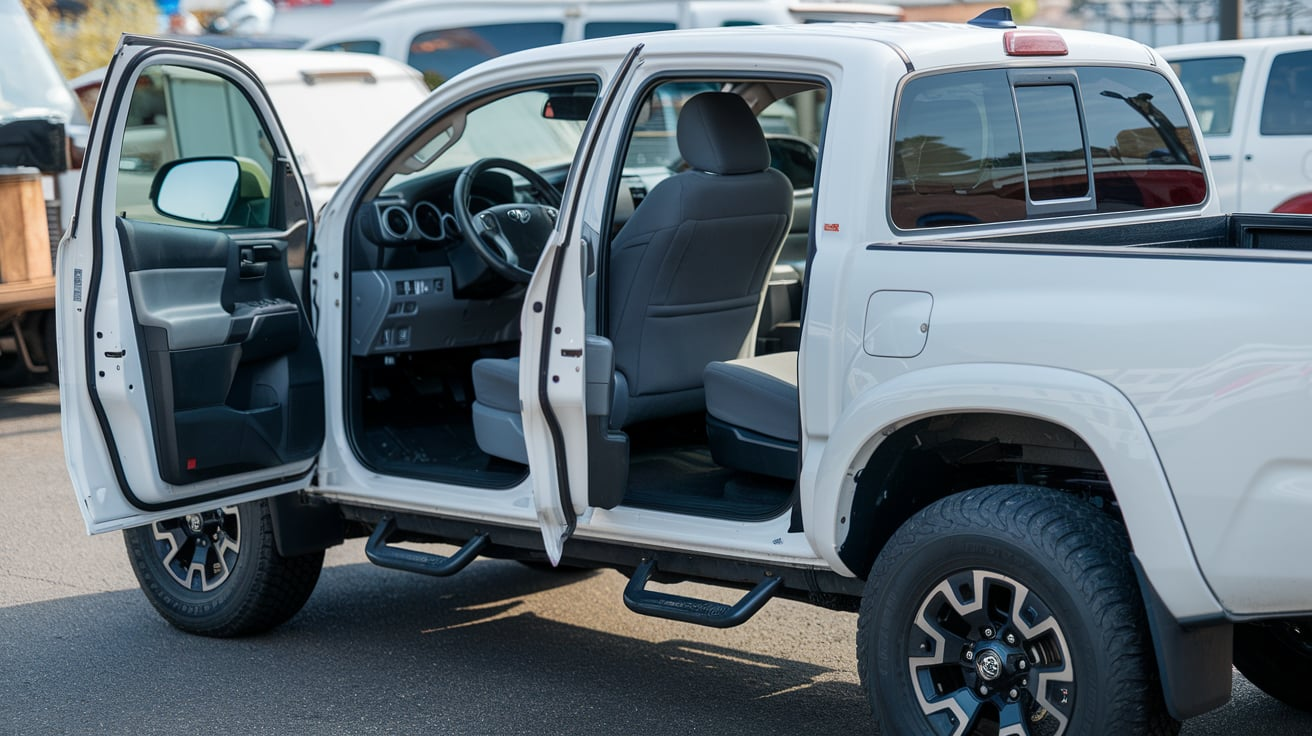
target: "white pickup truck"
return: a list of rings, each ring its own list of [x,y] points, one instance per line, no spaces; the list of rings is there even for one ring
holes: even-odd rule
[[[1223,211],[1312,214],[1312,38],[1298,37],[1249,39],[1169,46],[1160,49],[1182,83],[1199,122],[1214,172],[1215,188]]]
[[[373,562],[418,573],[449,576],[481,556],[615,568],[632,577],[623,600],[634,612],[714,627],[741,624],[774,596],[859,612],[858,669],[884,734],[1159,734],[1229,699],[1232,661],[1256,684],[1296,707],[1312,708],[1311,576],[1312,338],[1302,321],[1312,310],[1312,222],[1296,216],[1219,215],[1196,123],[1165,60],[1143,44],[1091,33],[1015,27],[1004,9],[967,24],[844,24],[703,30],[597,40],[507,55],[451,79],[378,142],[313,223],[290,149],[257,78],[221,51],[174,42],[126,36],[109,71],[74,222],[58,257],[63,423],[69,471],[90,533],[121,529],[146,597],[176,627],[225,637],[266,630],[296,614],[317,582],[324,548],[361,535]],[[209,148],[140,172],[120,155],[142,83],[207,74],[228,86],[239,113],[222,118],[187,108],[177,130]],[[731,605],[649,589],[651,579],[708,581],[748,591]],[[452,555],[397,544],[453,542]]]

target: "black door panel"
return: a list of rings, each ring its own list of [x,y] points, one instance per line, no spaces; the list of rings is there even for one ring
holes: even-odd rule
[[[161,479],[173,484],[185,484],[219,476],[289,464],[314,456],[320,447],[324,432],[322,368],[311,328],[304,317],[286,260],[286,244],[276,239],[237,239],[222,231],[120,220],[118,230],[127,268],[134,312],[138,324]]]

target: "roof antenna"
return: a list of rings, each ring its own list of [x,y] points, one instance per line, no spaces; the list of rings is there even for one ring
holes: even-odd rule
[[[998,7],[986,10],[967,23],[979,27],[1002,29],[1016,28],[1010,7]]]

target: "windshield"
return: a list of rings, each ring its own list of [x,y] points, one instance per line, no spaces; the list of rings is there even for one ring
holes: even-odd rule
[[[8,118],[42,116],[54,112],[68,120],[73,120],[74,101],[46,48],[17,0],[0,0],[0,119]]]
[[[578,85],[529,90],[503,97],[468,112],[456,140],[450,141],[451,129],[446,127],[434,132],[435,137],[416,156],[422,162],[421,176],[439,170],[458,169],[487,157],[509,158],[539,170],[550,167],[568,165],[572,160],[587,120],[551,118],[543,114],[553,96],[576,96],[590,101],[596,94],[596,83],[588,82]],[[391,189],[414,174],[400,174],[390,181],[385,189]]]
[[[1231,132],[1234,116],[1237,91],[1244,64],[1243,57],[1218,57],[1174,61],[1170,64],[1184,87],[1201,129],[1204,135],[1225,135]]]

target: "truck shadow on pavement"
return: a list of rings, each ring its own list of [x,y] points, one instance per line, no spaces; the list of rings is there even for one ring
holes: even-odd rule
[[[27,388],[10,388],[0,389],[0,421],[20,419],[57,414],[60,410],[58,398],[54,388],[49,386]]]
[[[0,645],[7,651],[7,697],[0,699],[0,732],[176,733],[192,728],[198,716],[233,733],[291,733],[592,734],[705,732],[731,734],[873,731],[874,726],[853,674],[786,657],[762,655],[732,643],[752,641],[751,623],[730,635],[610,611],[620,600],[597,600],[599,573],[543,572],[500,561],[480,562],[454,579],[432,580],[357,564],[327,569],[306,609],[286,625],[263,636],[223,641],[182,634],[160,620],[137,590],[126,590],[0,609]],[[603,608],[609,626],[630,627],[630,636],[589,627],[579,619]]]
[[[436,580],[353,563],[327,568],[308,606],[287,624],[263,636],[220,641],[178,632],[159,619],[138,590],[123,590],[0,608],[0,666],[4,671],[0,715],[0,733],[90,733],[173,734],[192,731],[201,721],[240,734],[608,734],[689,733],[737,734],[876,733],[849,654],[829,664],[834,652],[850,652],[853,617],[780,601],[742,628],[719,631],[639,617],[621,609],[622,577],[609,572],[546,572],[503,561],[480,561],[455,578]],[[1182,734],[1276,735],[1312,733],[1312,717],[1279,705],[1248,687],[1228,707],[1188,723]]]

